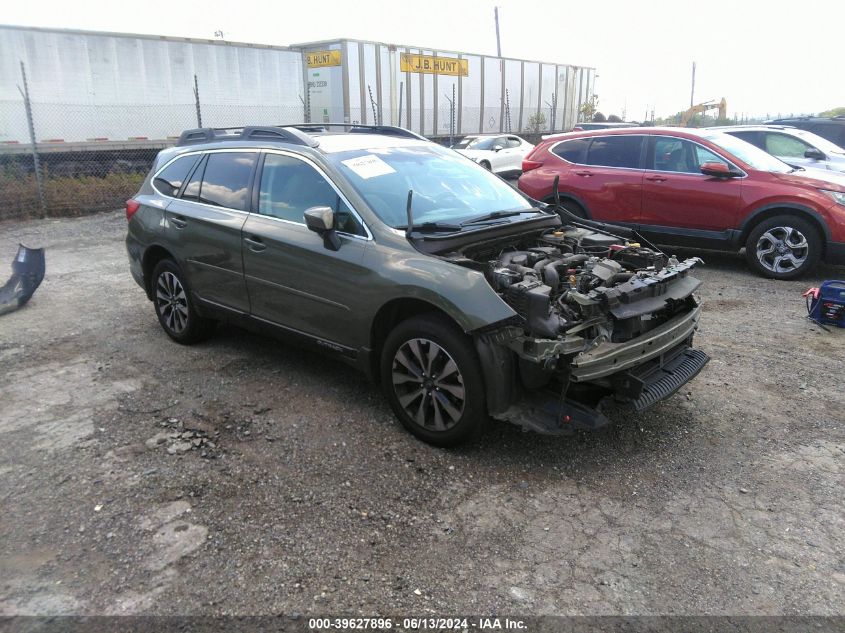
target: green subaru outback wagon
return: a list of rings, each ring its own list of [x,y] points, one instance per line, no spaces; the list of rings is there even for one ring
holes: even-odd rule
[[[532,200],[469,159],[403,129],[384,126],[302,124],[294,126],[188,130],[175,147],[162,151],[137,195],[127,202],[128,233],[126,241],[132,275],[152,302],[163,330],[176,342],[186,344],[206,339],[220,320],[303,342],[356,366],[380,384],[399,421],[420,439],[442,446],[457,444],[479,433],[491,417],[549,434],[607,424],[600,405],[609,397],[638,412],[667,397],[699,372],[709,357],[691,347],[701,308],[694,294],[701,282],[690,273],[700,260],[679,261],[643,244],[627,229],[596,224],[568,215],[564,209]]]

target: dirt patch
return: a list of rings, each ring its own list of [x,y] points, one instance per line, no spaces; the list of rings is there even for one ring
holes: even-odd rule
[[[374,385],[329,359],[226,327],[204,345],[182,348],[164,336],[143,293],[129,277],[122,239],[126,221],[117,213],[88,218],[2,225],[0,259],[11,260],[18,240],[47,248],[47,277],[29,306],[0,320],[0,355],[5,371],[0,388],[0,475],[3,515],[0,527],[0,613],[311,614],[339,613],[724,614],[842,614],[845,601],[845,515],[842,510],[845,439],[845,331],[824,332],[806,320],[801,292],[823,278],[844,278],[844,269],[821,268],[814,279],[777,283],[750,275],[740,257],[707,254],[700,275],[705,310],[697,342],[713,359],[698,378],[669,400],[640,416],[618,415],[614,426],[602,432],[550,439],[495,422],[477,444],[449,452],[422,445],[400,429]]]

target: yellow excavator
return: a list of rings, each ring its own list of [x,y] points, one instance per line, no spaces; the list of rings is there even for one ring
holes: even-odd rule
[[[711,101],[699,104],[693,106],[684,112],[683,111],[679,125],[681,127],[686,127],[696,114],[702,114],[710,110],[718,109],[718,115],[720,119],[725,119],[727,115],[726,108],[727,107],[725,98],[723,98],[718,102]]]

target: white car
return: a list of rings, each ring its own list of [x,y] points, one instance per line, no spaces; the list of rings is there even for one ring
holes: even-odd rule
[[[534,149],[534,145],[517,136],[508,134],[497,134],[495,135],[470,135],[465,137],[451,148],[455,150],[497,174],[511,173],[516,174],[522,172],[522,160],[530,151]]]
[[[830,141],[811,132],[788,126],[776,125],[743,125],[737,126],[711,128],[733,135],[754,145],[794,167],[800,167],[808,169],[829,170],[836,172],[845,172],[845,150]]]

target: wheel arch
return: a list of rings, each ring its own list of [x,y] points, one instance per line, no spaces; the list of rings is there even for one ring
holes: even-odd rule
[[[163,259],[171,259],[176,260],[172,253],[164,247],[158,244],[153,244],[145,250],[142,260],[142,267],[144,283],[144,288],[149,299],[152,300],[152,273],[156,266]]]
[[[588,206],[580,196],[567,192],[563,192],[559,192],[559,197],[561,201],[568,201],[573,202],[579,206],[584,212],[586,219],[592,219],[592,214]],[[555,201],[554,191],[551,194],[542,200],[547,204],[553,204]]]
[[[399,297],[391,300],[382,305],[376,313],[370,326],[369,347],[370,351],[368,365],[365,369],[372,379],[376,382],[380,382],[380,360],[383,347],[390,332],[400,323],[410,318],[424,314],[438,314],[452,322],[461,332],[467,332],[455,318],[442,308],[424,299],[412,297]]]
[[[826,245],[831,239],[830,231],[823,217],[815,210],[807,206],[795,203],[775,203],[758,208],[744,220],[739,230],[738,247],[744,246],[747,239],[752,230],[761,222],[780,215],[792,215],[807,220],[817,229],[822,240],[822,256],[825,252]]]

